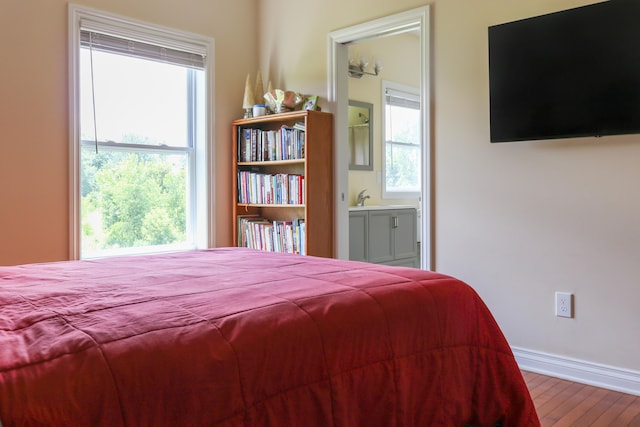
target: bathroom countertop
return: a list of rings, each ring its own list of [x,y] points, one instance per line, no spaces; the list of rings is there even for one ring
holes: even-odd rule
[[[396,209],[416,209],[416,207],[412,205],[365,205],[363,206],[353,206],[349,207],[349,211],[375,210]]]

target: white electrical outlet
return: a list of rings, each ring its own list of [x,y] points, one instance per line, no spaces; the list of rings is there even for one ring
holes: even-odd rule
[[[556,316],[561,317],[573,318],[573,294],[566,292],[555,292],[555,312]]]

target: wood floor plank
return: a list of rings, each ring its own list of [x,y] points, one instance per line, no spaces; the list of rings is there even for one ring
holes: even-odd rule
[[[585,409],[589,408],[595,398],[594,394],[598,391],[590,387],[585,387],[578,384],[578,391],[573,395],[559,405],[557,409],[547,417],[553,421],[553,427],[567,427],[573,425],[574,422],[584,414]]]
[[[568,385],[539,407],[539,416],[542,421],[551,425],[560,419],[563,414],[563,405],[566,410],[570,410],[569,406],[575,406],[576,402],[572,400],[581,388],[579,384],[571,382],[567,384]],[[569,405],[564,405],[567,401]]]
[[[554,387],[546,391],[537,397],[535,401],[538,414],[541,419],[545,418],[559,405],[567,398],[565,397],[575,392],[576,387],[575,383],[559,381]]]
[[[590,399],[577,405],[577,409],[573,414],[575,419],[571,420],[567,420],[568,424],[563,424],[566,426],[592,426],[594,423],[611,404],[611,401],[619,396],[612,395],[608,390],[600,389],[596,389]]]
[[[542,427],[640,427],[640,396],[636,396],[560,379],[526,371],[521,371],[535,405]]]
[[[568,384],[563,384],[560,379],[554,378],[550,378],[543,383],[535,390],[531,394],[532,397],[536,402],[540,406],[549,400],[563,388]]]
[[[556,420],[552,427],[566,427],[582,425],[588,425],[586,424],[580,424],[584,421],[581,421],[585,415],[590,413],[592,417],[596,417],[596,413],[590,412],[599,407],[598,406],[607,395],[607,390],[597,389],[593,390],[594,387],[583,387],[582,390],[590,395],[583,400],[574,399],[569,403],[573,407]]]
[[[534,389],[535,388],[539,385],[547,380],[549,378],[542,375],[536,374],[530,372],[522,371],[525,380],[530,389]]]
[[[597,427],[605,427],[615,425],[615,421],[627,408],[634,401],[635,397],[631,395],[621,394],[621,397],[613,404],[595,421],[593,425]]]
[[[640,411],[640,399],[636,399],[617,417],[611,425],[614,426],[640,426],[640,417],[639,419]]]

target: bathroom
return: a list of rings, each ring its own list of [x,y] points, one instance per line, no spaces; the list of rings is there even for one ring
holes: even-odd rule
[[[420,202],[422,193],[420,186],[420,144],[419,133],[420,37],[412,31],[349,45],[350,76],[348,80],[349,96],[349,140],[351,157],[348,178],[350,217],[359,210],[403,209],[408,208],[416,211],[413,236],[402,233],[403,239],[412,239],[415,235],[415,245],[419,261],[421,226]],[[391,118],[396,127],[391,130],[385,108],[386,104],[392,106],[406,106],[417,108],[415,116],[408,108],[402,109],[410,113],[409,124],[412,135],[407,138],[417,142],[417,146],[399,144],[394,150],[405,156],[395,156],[403,160],[395,162],[395,181],[392,176],[390,156],[393,148],[384,149],[384,133],[391,136],[401,124],[397,114]],[[350,229],[350,254],[359,244],[354,241],[354,235]],[[389,172],[384,172],[383,163],[389,166]],[[391,188],[396,181],[399,187]],[[350,228],[355,224],[350,221]]]

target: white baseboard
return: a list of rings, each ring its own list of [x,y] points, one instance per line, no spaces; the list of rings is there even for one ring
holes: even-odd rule
[[[630,394],[640,396],[640,372],[564,357],[520,348],[512,347],[513,353],[520,368],[524,370],[586,384]]]

